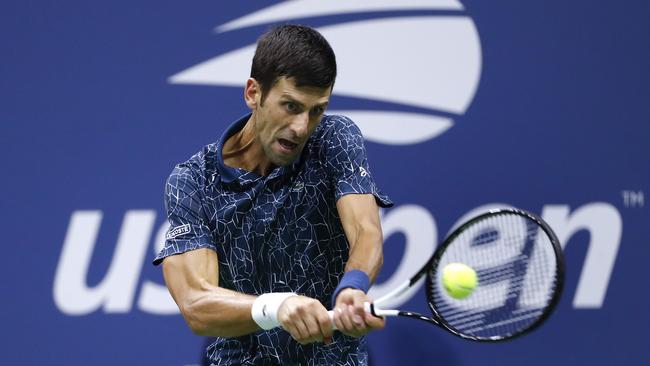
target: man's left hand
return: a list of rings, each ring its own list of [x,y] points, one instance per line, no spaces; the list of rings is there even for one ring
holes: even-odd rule
[[[366,313],[364,309],[364,302],[373,302],[363,291],[350,288],[346,288],[339,293],[336,299],[336,304],[334,308],[334,322],[338,330],[349,336],[359,337],[367,333],[372,330],[380,329],[385,326],[385,319]]]

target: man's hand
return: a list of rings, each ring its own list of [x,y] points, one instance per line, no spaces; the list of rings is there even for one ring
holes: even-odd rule
[[[281,305],[278,311],[278,320],[283,328],[290,333],[293,338],[302,345],[316,342],[323,342],[326,344],[332,343],[332,324],[326,308],[317,300],[303,296],[293,296],[286,299]]]
[[[349,336],[359,337],[369,332],[369,331],[383,328],[385,324],[384,318],[379,318],[365,312],[364,307],[364,302],[370,302],[372,301],[363,291],[350,288],[346,288],[339,293],[336,299],[336,304],[334,310],[334,321],[338,330]]]

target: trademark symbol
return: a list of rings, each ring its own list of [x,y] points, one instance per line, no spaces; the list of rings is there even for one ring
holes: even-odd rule
[[[624,206],[630,208],[639,208],[644,207],[644,191],[626,190],[621,191]]]

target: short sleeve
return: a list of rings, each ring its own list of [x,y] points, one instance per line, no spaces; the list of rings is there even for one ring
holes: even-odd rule
[[[189,164],[180,164],[173,170],[166,183],[165,190],[165,207],[170,227],[166,234],[164,247],[153,261],[154,265],[160,264],[166,257],[201,248],[208,248],[216,250],[208,224],[209,220],[203,207],[204,193],[196,173]]]
[[[377,203],[380,207],[391,207],[393,203],[377,186],[370,169],[368,161],[364,139],[360,130],[349,118],[340,116],[330,116],[334,121],[324,136],[324,151],[326,166],[335,188],[335,196],[336,200],[347,194],[371,194],[375,196]]]

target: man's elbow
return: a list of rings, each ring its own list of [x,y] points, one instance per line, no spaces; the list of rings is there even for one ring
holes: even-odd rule
[[[188,323],[188,325],[193,334],[197,335],[198,336],[215,336],[208,329],[205,325],[200,323],[192,322],[193,323]]]
[[[191,304],[179,307],[187,325],[194,334],[201,336],[210,336],[209,328],[206,321],[200,318],[200,313],[196,307]]]
[[[201,308],[201,304],[192,304],[182,307],[181,311],[186,323],[192,332],[196,335],[201,336],[218,337],[227,338],[239,336],[244,334],[223,321],[226,319],[220,319],[215,317],[214,314],[206,315],[205,310]]]

